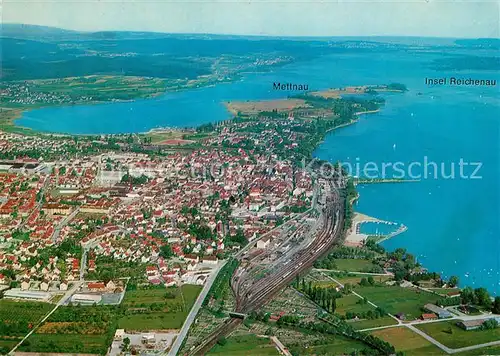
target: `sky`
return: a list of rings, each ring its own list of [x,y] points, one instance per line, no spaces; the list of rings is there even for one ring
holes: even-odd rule
[[[472,38],[483,37],[500,38],[500,0],[471,1],[467,0],[336,0],[301,0],[268,0],[224,0],[85,0],[3,0],[1,14],[3,23],[19,23],[50,26],[82,31],[124,30],[178,33],[195,33],[284,36],[416,36]]]

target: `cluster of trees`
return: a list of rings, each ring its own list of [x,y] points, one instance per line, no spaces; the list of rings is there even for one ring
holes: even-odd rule
[[[254,321],[259,321],[267,323],[269,320],[271,315],[270,313],[266,313],[261,311],[257,312],[258,311],[252,311],[248,316],[246,320],[250,320],[251,321],[256,320]]]
[[[334,288],[330,287],[325,288],[321,288],[317,286],[313,286],[310,280],[307,284],[303,278],[300,284],[296,278],[295,284],[295,288],[304,293],[312,300],[319,305],[329,312],[334,313],[336,309],[336,299],[342,297],[342,294]]]
[[[131,183],[133,185],[141,185],[145,184],[149,181],[149,177],[148,177],[145,175],[144,174],[138,177],[135,177],[127,173],[122,177],[121,182]]]
[[[198,126],[196,129],[197,132],[199,133],[203,133],[212,132],[215,130],[216,126],[212,123],[206,123],[208,124],[203,124]]]
[[[483,330],[487,330],[496,329],[499,325],[498,321],[495,319],[492,318],[487,320],[481,325],[481,329]]]
[[[193,223],[189,225],[188,230],[189,234],[196,237],[197,239],[204,240],[213,240],[216,238],[216,234],[206,225],[196,222],[198,223]]]
[[[395,90],[406,91],[408,90],[406,86],[407,85],[405,85],[401,83],[391,83],[387,85],[387,89],[391,90]]]
[[[345,314],[345,319],[349,320],[357,318],[362,319],[368,319],[372,320],[376,319],[381,318],[387,315],[387,314],[384,310],[380,308],[376,308],[375,310],[369,310],[365,312],[356,312],[358,313],[347,311]]]
[[[462,304],[470,304],[480,306],[486,309],[491,309],[495,303],[495,308],[499,306],[500,302],[500,298],[497,302],[496,298],[494,303],[492,303],[491,298],[487,290],[483,287],[474,289],[471,287],[466,287],[461,291],[460,296]]]
[[[228,235],[226,238],[226,239],[229,243],[230,244],[237,244],[243,246],[249,243],[248,242],[248,241],[244,234],[243,230],[241,229],[237,229],[235,234],[231,236],[232,235]]]
[[[361,279],[359,283],[362,286],[374,286],[376,283],[373,277],[374,276],[368,276],[366,279],[365,277],[361,278]]]
[[[436,301],[436,305],[443,306],[449,306],[460,305],[461,303],[461,297],[459,296],[455,296],[453,297],[445,298],[441,298]]]
[[[384,247],[383,247],[377,243],[372,239],[368,239],[366,240],[364,246],[369,250],[375,252],[379,254],[385,254],[386,251],[385,251]]]
[[[27,241],[31,238],[28,236],[30,236],[29,232],[25,232],[18,229],[19,230],[15,230],[12,234],[12,238],[25,241]]]
[[[168,259],[174,256],[174,254],[170,245],[168,244],[164,244],[164,245],[160,247],[160,256],[166,259]]]
[[[357,198],[357,192],[352,178],[348,178],[347,184],[344,191],[345,196],[344,219],[344,227],[346,230],[350,228],[352,224],[353,215],[354,215],[353,207],[351,203],[351,202]]]

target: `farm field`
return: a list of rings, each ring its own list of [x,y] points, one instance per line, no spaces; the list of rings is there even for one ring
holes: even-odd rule
[[[117,307],[95,306],[88,306],[84,307],[76,306],[60,306],[20,347],[19,351],[32,352],[50,352],[104,354],[110,344],[116,328],[116,315],[119,311]]]
[[[229,355],[233,356],[252,355],[260,355],[264,356],[269,355],[279,355],[279,353],[270,339],[258,337],[255,335],[239,335],[228,338],[225,345],[216,344],[209,352],[208,355]]]
[[[54,305],[47,303],[29,302],[1,299],[0,302],[0,319],[3,323],[0,323],[0,335],[4,336],[19,335],[23,336],[30,331],[31,327],[35,326],[38,322],[54,308]],[[6,325],[9,324],[8,332],[3,330],[2,326]]]
[[[423,324],[416,327],[445,345],[451,348],[458,348],[500,340],[500,328],[488,330],[474,330],[466,331],[457,326],[455,321],[443,321],[445,322]]]
[[[5,336],[0,336],[0,355],[6,355],[18,342],[22,340],[22,336],[9,336],[11,337]]]
[[[447,354],[428,341],[426,339],[405,327],[393,327],[395,328],[390,328],[373,331],[371,334],[380,338],[390,343],[395,347],[396,351],[402,351],[406,356],[445,355]]]
[[[139,289],[126,292],[122,305],[127,308],[126,315],[122,317],[118,320],[118,327],[130,330],[174,329],[181,328],[184,321],[201,290],[201,286],[189,285],[184,285],[180,288],[158,289]]]
[[[60,334],[34,334],[20,346],[19,350],[25,352],[50,352],[73,353],[105,354],[108,347],[107,335],[82,335]]]
[[[404,313],[407,320],[412,320],[419,317],[421,314],[421,308],[428,303],[434,303],[438,297],[433,294],[414,289],[404,288],[396,286],[385,286],[383,287],[358,287],[356,290],[359,294],[383,309],[392,314]]]

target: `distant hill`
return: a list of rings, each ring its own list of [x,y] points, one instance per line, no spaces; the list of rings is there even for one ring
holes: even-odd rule
[[[22,39],[41,40],[73,40],[81,38],[84,34],[76,31],[60,29],[58,28],[44,26],[20,24],[2,24],[0,28],[0,36]]]
[[[242,36],[209,35],[203,34],[173,34],[156,32],[134,31],[107,31],[85,32],[61,29],[55,27],[21,24],[2,24],[0,27],[0,37],[42,41],[68,41],[91,40],[104,40],[149,39],[156,39],[169,37],[173,37],[186,39],[193,38],[201,39],[222,38],[238,38]]]

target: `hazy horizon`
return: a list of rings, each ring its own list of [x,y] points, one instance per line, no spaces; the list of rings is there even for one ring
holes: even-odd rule
[[[498,1],[467,2],[461,1],[456,2],[423,0],[416,0],[404,2],[378,0],[371,2],[348,0],[341,2],[320,1],[300,2],[289,0],[266,2],[255,0],[208,1],[204,0],[180,2],[176,0],[154,1],[110,0],[106,1],[90,0],[83,2],[76,0],[48,0],[42,1],[4,0],[2,8],[2,24],[21,24],[43,26],[83,32],[118,31],[166,33],[170,34],[256,36],[273,37],[422,37],[437,38],[500,38],[500,9]]]

